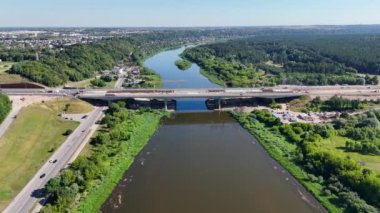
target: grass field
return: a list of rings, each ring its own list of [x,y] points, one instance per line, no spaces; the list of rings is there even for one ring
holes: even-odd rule
[[[298,112],[302,112],[302,111],[307,109],[307,105],[312,99],[310,97],[306,96],[302,96],[302,97],[293,100],[289,102],[289,104],[288,108],[293,111]]]
[[[6,71],[11,68],[14,63],[15,62],[0,62],[0,74]]]
[[[74,129],[78,126],[77,122],[61,120],[58,116],[66,104],[70,103],[69,112],[87,112],[93,108],[88,104],[77,100],[67,100],[49,101],[44,103],[32,105],[22,110],[3,137],[0,140],[0,210],[4,209],[11,200],[23,187],[29,180],[48,159],[52,155],[53,151],[59,147],[64,142],[67,137],[62,134],[68,129]]]
[[[64,98],[66,99],[60,99],[52,101],[46,102],[44,104],[44,108],[45,106],[48,108],[52,109],[57,112],[62,112],[65,108],[67,104],[69,104],[68,109],[66,113],[71,114],[78,114],[85,113],[89,112],[93,110],[93,106],[86,102],[82,101],[78,99]]]
[[[24,82],[28,82],[28,80],[24,78],[19,75],[15,75],[6,73],[7,70],[11,68],[11,66],[15,63],[11,62],[0,62],[0,83],[15,83]]]
[[[85,80],[76,82],[72,82],[72,81],[69,82],[65,85],[72,87],[84,87],[89,88],[91,84],[90,81],[94,79],[87,79]]]
[[[380,175],[380,156],[372,155],[366,155],[355,152],[346,152],[344,149],[346,141],[350,139],[339,136],[333,136],[333,137],[326,139],[322,142],[324,148],[331,150],[333,150],[337,155],[348,156],[360,163],[365,163],[365,166],[371,169]]]
[[[95,88],[91,85],[91,81],[95,79],[93,78],[89,79],[87,79],[82,81],[76,82],[71,82],[71,81],[66,84],[67,86],[74,87],[80,87],[91,88]],[[106,86],[103,88],[114,88],[116,81],[112,81],[110,82],[106,82]]]
[[[0,73],[0,83],[15,83],[26,82],[30,82],[29,80],[20,76],[21,75],[10,74],[3,72],[4,73]]]

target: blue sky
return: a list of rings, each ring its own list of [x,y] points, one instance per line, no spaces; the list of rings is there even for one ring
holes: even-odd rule
[[[134,27],[141,26],[244,26],[289,25],[334,24],[380,24],[380,0],[132,0],[5,0],[0,0],[0,26],[4,27],[27,26],[107,26],[111,27],[116,26]]]

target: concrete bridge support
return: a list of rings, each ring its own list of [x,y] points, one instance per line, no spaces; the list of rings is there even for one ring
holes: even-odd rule
[[[168,111],[168,100],[166,99],[164,99],[164,105],[165,111]]]
[[[219,98],[217,99],[218,107],[219,112],[220,111],[222,107],[221,106],[221,98]]]

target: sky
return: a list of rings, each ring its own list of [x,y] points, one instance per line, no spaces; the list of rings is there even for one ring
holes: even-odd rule
[[[290,25],[331,25],[364,24],[380,24],[380,0],[0,0],[0,27],[177,27],[200,26],[267,26]]]

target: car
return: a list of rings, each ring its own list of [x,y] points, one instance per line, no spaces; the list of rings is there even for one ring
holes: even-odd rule
[[[89,116],[87,115],[85,115],[81,118],[84,119],[85,119]]]
[[[57,159],[53,160],[55,161],[52,161],[53,164],[57,162]]]
[[[40,175],[40,179],[44,178],[46,175],[46,173],[42,173],[44,174]]]
[[[82,130],[82,133],[86,131],[87,130]]]

